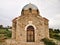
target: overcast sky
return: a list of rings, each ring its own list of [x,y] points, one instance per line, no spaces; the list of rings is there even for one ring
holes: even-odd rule
[[[40,15],[43,17],[47,17],[45,18],[49,19],[49,27],[52,28],[60,28],[60,0],[0,0],[0,24],[1,24],[5,26],[9,25],[10,27],[12,24],[12,18],[13,20],[16,16],[17,17],[21,15],[21,11],[23,7],[27,4],[31,3],[37,6],[40,12]]]

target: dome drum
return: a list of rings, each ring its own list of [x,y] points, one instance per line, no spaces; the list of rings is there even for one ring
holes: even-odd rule
[[[21,12],[22,15],[26,14],[25,15],[32,13],[30,14],[38,15],[39,14],[39,10],[38,9],[35,5],[31,4],[26,4],[28,5],[24,6]]]

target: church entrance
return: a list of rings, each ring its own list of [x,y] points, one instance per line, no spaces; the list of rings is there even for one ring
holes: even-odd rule
[[[28,26],[27,29],[27,42],[34,42],[35,40],[35,34],[34,27],[32,26]]]

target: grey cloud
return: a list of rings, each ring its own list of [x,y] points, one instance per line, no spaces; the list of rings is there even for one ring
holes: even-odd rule
[[[26,1],[22,0],[0,0],[0,24],[3,24],[4,26],[9,25],[13,25],[11,23],[12,19],[20,15],[21,13],[21,11],[24,6],[25,5],[29,3],[31,3],[35,4],[38,8],[40,12],[40,15],[49,19],[49,27],[56,28],[60,28],[60,0],[37,0],[39,1],[35,0],[30,1],[32,0],[24,0]]]

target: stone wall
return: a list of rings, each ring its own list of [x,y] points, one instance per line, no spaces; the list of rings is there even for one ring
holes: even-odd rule
[[[12,25],[12,39],[11,39],[9,44],[7,40],[7,45],[44,45],[43,41],[42,43],[41,40],[41,39],[45,38],[49,38],[49,32],[48,23],[48,19],[44,18],[43,17],[39,15],[39,11],[37,10],[32,10],[32,12],[29,12],[29,10],[22,10],[22,14],[21,12],[22,15],[16,18],[11,22],[13,22]],[[27,27],[29,26],[33,26],[34,27],[35,35],[35,42],[27,42]]]

